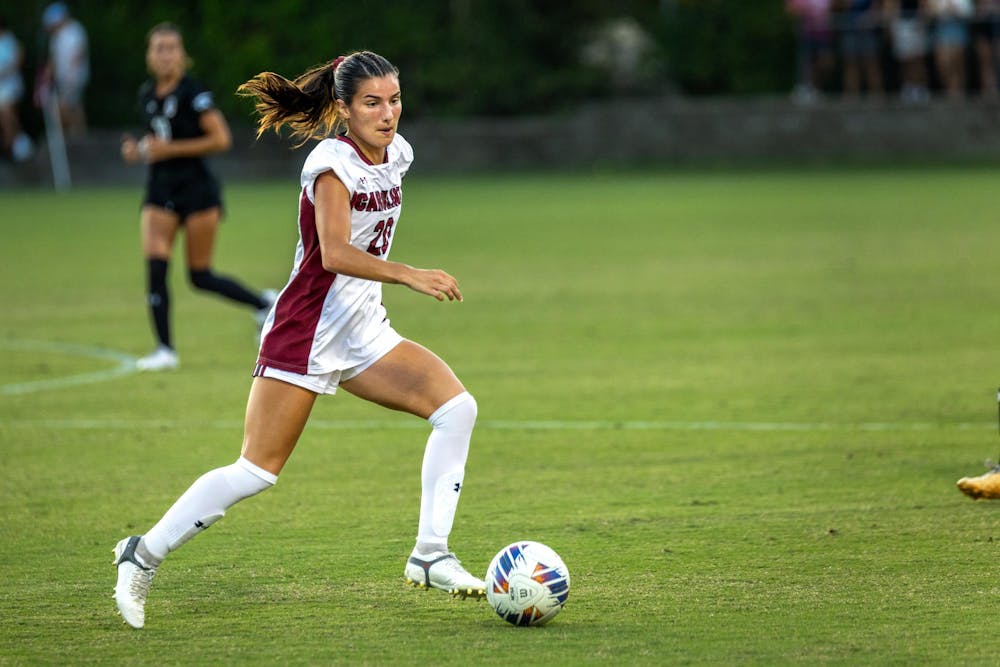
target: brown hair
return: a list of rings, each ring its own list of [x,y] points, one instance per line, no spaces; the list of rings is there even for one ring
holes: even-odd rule
[[[194,62],[190,55],[187,54],[182,30],[176,23],[165,21],[155,25],[147,32],[146,39],[147,50],[148,49],[154,36],[163,33],[171,33],[177,35],[182,49],[185,53],[184,64],[185,70],[192,68]]]
[[[166,32],[175,33],[180,39],[183,45],[183,35],[182,31],[178,25],[172,22],[164,21],[155,25],[147,32],[146,39],[147,46],[155,34]]]
[[[273,72],[262,72],[238,87],[237,92],[240,96],[256,98],[255,109],[259,115],[257,137],[269,129],[279,132],[282,126],[289,126],[292,137],[300,139],[298,146],[313,138],[324,138],[338,131],[347,121],[340,114],[335,100],[341,100],[349,106],[362,81],[389,75],[398,75],[398,69],[382,56],[369,51],[353,52],[312,68],[291,81]]]

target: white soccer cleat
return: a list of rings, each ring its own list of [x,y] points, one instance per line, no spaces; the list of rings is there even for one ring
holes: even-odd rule
[[[144,624],[144,609],[149,588],[157,568],[142,565],[134,552],[141,537],[131,536],[119,541],[114,550],[115,559],[114,563],[117,567],[117,579],[114,594],[119,613],[127,624],[134,628],[142,628]]]
[[[141,371],[147,371],[152,372],[159,371],[174,370],[179,367],[179,358],[176,352],[172,349],[164,345],[160,345],[150,354],[137,360],[136,363],[136,368]]]
[[[455,597],[480,599],[485,597],[485,582],[468,572],[453,553],[438,552],[430,554],[424,554],[414,551],[409,558],[404,572],[407,583],[421,589],[435,588],[449,592]]]

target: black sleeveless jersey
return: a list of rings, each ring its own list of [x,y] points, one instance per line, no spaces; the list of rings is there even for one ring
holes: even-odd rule
[[[151,80],[144,83],[139,89],[139,106],[147,125],[147,132],[165,140],[195,138],[205,135],[200,126],[200,114],[215,107],[212,93],[199,83],[185,75],[171,92],[162,97],[156,97],[155,82]],[[203,157],[181,157],[150,164],[149,179],[151,183],[167,181],[175,183],[189,179],[212,177]]]

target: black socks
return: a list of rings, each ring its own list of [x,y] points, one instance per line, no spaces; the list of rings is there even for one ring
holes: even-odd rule
[[[148,258],[147,263],[147,298],[150,309],[151,317],[157,338],[162,345],[172,348],[169,321],[169,295],[167,287],[167,279],[168,261],[156,258]]]
[[[230,278],[213,273],[209,268],[205,270],[190,270],[189,275],[191,283],[195,288],[216,293],[228,299],[253,306],[257,309],[261,309],[269,305],[259,295],[248,290],[243,286]]]

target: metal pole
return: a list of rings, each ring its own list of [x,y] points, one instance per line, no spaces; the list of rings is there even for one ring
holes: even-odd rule
[[[43,102],[43,115],[45,123],[47,143],[53,178],[54,185],[57,192],[65,192],[71,188],[71,177],[62,124],[58,104],[58,95],[53,85],[48,91]]]

